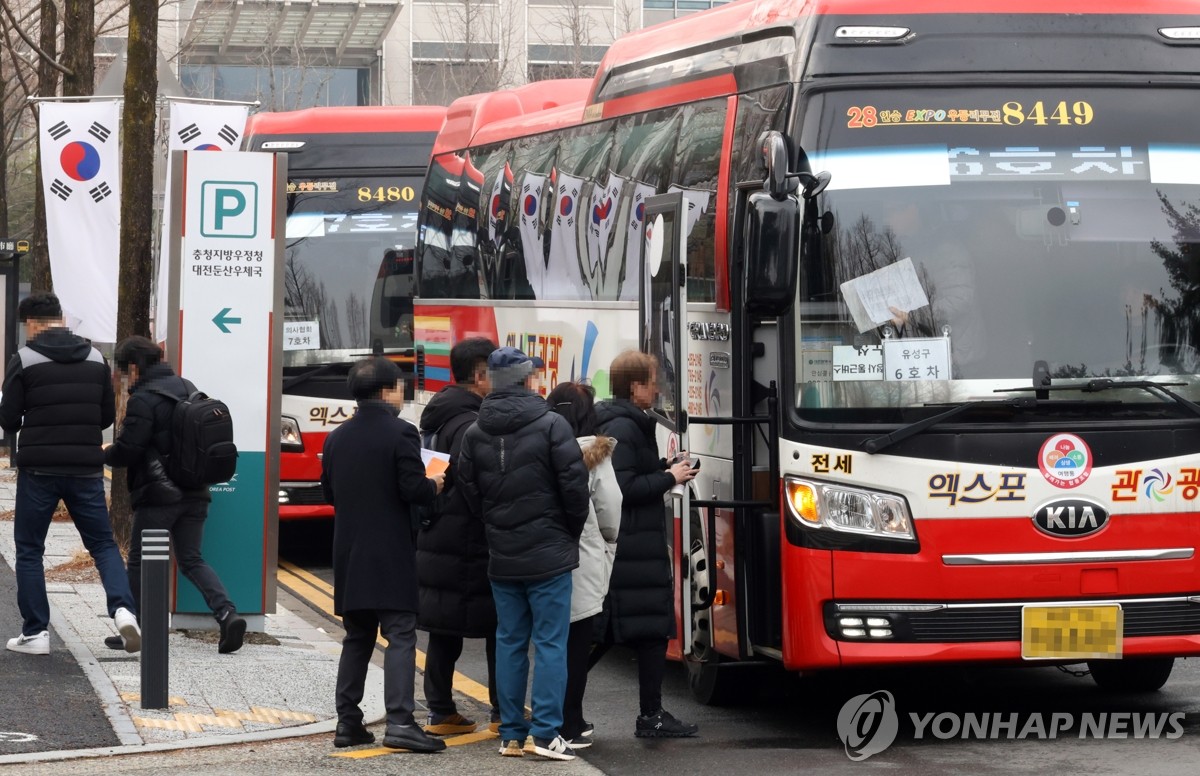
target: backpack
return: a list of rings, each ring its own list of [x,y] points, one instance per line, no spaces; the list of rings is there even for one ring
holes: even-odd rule
[[[231,415],[225,403],[198,390],[190,382],[184,381],[190,395],[183,399],[165,390],[156,388],[152,391],[175,402],[170,425],[170,448],[166,458],[167,476],[182,489],[197,489],[229,481],[235,474],[238,454],[233,439],[233,429]]]
[[[474,411],[466,411],[448,420],[439,428],[421,433],[422,448],[443,453],[450,453],[451,443],[456,434],[474,422],[479,414]],[[445,510],[453,483],[453,460],[447,472],[446,482],[442,491],[432,502],[419,508],[419,528],[427,529],[439,519]]]

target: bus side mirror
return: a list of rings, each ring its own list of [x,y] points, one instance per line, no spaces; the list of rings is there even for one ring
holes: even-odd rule
[[[744,303],[747,310],[753,314],[775,318],[788,312],[796,293],[801,215],[799,200],[794,197],[776,198],[765,190],[750,194],[747,204],[746,238],[744,242],[745,290]]]

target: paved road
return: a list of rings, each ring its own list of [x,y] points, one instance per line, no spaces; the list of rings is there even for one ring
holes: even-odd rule
[[[16,654],[0,648],[0,754],[13,754],[64,749],[115,745],[119,743],[90,683],[57,634],[51,628],[51,654],[47,656]],[[0,557],[0,622],[5,625],[0,637],[4,642],[21,632],[21,618],[17,608],[15,576],[4,560]]]
[[[586,712],[597,728],[597,744],[583,754],[587,763],[612,776],[653,773],[657,776],[691,776],[698,772],[720,774],[860,773],[881,769],[916,776],[966,773],[1194,774],[1200,755],[1200,660],[1178,661],[1172,678],[1163,692],[1142,696],[1122,696],[1099,691],[1090,678],[1070,675],[1053,668],[944,667],[940,668],[845,672],[802,678],[775,673],[757,677],[746,674],[747,701],[733,708],[707,708],[692,701],[682,666],[669,665],[663,703],[678,716],[701,725],[701,737],[692,740],[646,741],[631,736],[637,703],[636,666],[630,653],[617,647],[595,668],[589,682]],[[863,762],[851,762],[837,733],[837,718],[843,704],[852,697],[885,689],[893,695],[900,725],[894,744]],[[1078,737],[1084,713],[1099,721],[1101,714],[1183,714],[1176,726],[1164,719],[1161,739]],[[923,720],[942,714],[974,714],[977,724],[988,714],[988,726],[1017,717],[1014,732],[999,726],[1000,740],[934,736],[928,724],[917,740],[911,714]],[[322,528],[310,525],[301,532],[286,532],[280,555],[303,562],[312,572],[329,578],[327,539],[322,546]],[[458,669],[478,681],[485,681],[486,671],[480,642],[469,642]],[[1071,715],[1072,726],[1052,741],[1038,737],[1037,721],[1048,731],[1056,714]],[[938,723],[942,732],[952,731],[952,717]],[[1129,724],[1118,724],[1113,733],[1129,735]],[[496,756],[490,751],[477,753],[484,763]],[[481,713],[483,708],[468,701],[466,711]],[[1027,725],[1034,725],[1023,739],[1020,735]],[[1164,736],[1181,732],[1175,741]],[[395,760],[407,773],[410,766]]]

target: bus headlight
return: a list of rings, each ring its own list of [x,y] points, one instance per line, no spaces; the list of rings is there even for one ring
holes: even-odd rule
[[[296,419],[286,416],[281,416],[281,450],[287,452],[303,452],[304,448],[303,441],[298,422]]]
[[[785,492],[789,513],[801,525],[810,529],[823,529],[901,539],[915,539],[911,517],[904,499],[896,495],[840,485],[829,484],[787,477],[785,481]]]

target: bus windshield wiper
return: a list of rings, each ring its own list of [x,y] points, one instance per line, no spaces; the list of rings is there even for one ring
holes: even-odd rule
[[[862,448],[869,454],[875,454],[897,443],[920,433],[933,426],[951,419],[970,410],[989,407],[1017,409],[1029,409],[1038,407],[1038,400],[1032,397],[1000,400],[972,400],[957,405],[946,411],[903,426],[887,434],[865,440]]]
[[[1081,384],[1060,384],[1035,388],[1019,387],[1021,388],[995,389],[997,393],[1013,392],[1074,390],[1086,393],[1096,393],[1112,389],[1138,388],[1158,397],[1168,399],[1178,404],[1195,416],[1200,417],[1200,405],[1171,390],[1170,387],[1187,386],[1186,382],[1175,382],[1165,383],[1143,380],[1120,381],[1109,378],[1097,378]]]

